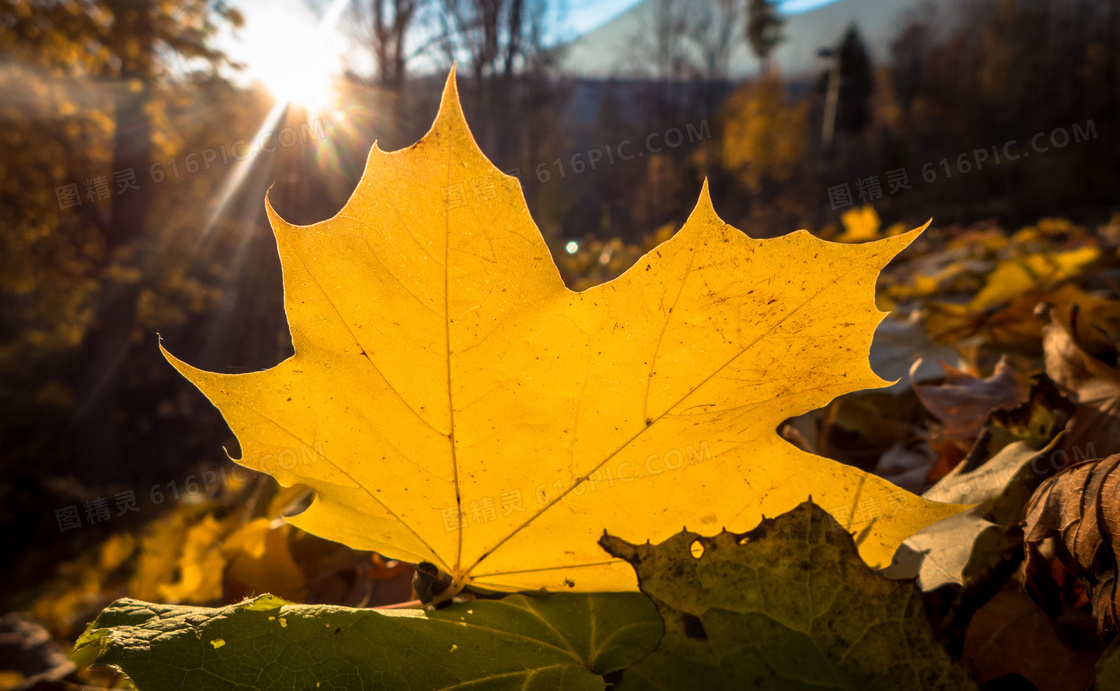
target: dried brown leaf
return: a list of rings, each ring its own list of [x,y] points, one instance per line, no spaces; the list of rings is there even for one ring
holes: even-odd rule
[[[1057,555],[1063,565],[1080,580],[1088,592],[1101,633],[1115,631],[1120,620],[1120,592],[1117,581],[1120,558],[1120,464],[1120,453],[1101,460],[1088,461],[1075,465],[1047,480],[1033,496],[1028,506],[1023,524],[1026,543],[1034,548],[1043,540],[1053,537],[1056,543]],[[1037,549],[1028,549],[1027,573],[1033,573],[1032,562],[1038,560]]]
[[[1078,308],[1074,306],[1065,314],[1044,303],[1036,312],[1043,325],[1046,373],[1055,381],[1064,395],[1078,405],[1068,426],[1066,447],[1082,451],[1084,457],[1100,457],[1120,452],[1120,372],[1088,353],[1074,334],[1077,333]]]
[[[992,375],[987,378],[979,378],[945,364],[946,380],[943,384],[935,386],[914,384],[914,389],[924,406],[943,423],[942,437],[953,440],[972,441],[978,436],[991,411],[1014,408],[1029,400],[1030,380],[1012,369],[1004,357],[996,366]],[[911,370],[911,379],[921,364],[920,359]]]
[[[982,684],[1017,673],[1040,691],[1080,691],[1092,684],[1094,664],[1101,651],[1091,632],[1092,622],[1088,623],[1088,637],[1080,630],[1078,616],[1089,616],[1076,610],[1067,611],[1061,621],[1053,621],[1024,594],[1011,592],[1003,592],[996,595],[973,616],[964,639],[963,656],[969,663],[975,679]]]

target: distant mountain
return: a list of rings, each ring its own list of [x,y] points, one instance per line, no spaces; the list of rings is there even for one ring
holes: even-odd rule
[[[841,0],[804,13],[787,16],[783,31],[784,40],[774,54],[773,61],[786,78],[797,78],[820,72],[826,66],[818,54],[819,48],[837,45],[843,33],[851,23],[855,23],[874,60],[879,61],[889,58],[890,46],[907,17],[916,12],[931,20],[931,25],[944,29],[951,18],[945,2],[935,4],[920,0]],[[657,24],[660,0],[645,0],[627,11],[579,38],[569,45],[562,67],[568,74],[585,78],[630,77],[649,76],[647,49],[640,47]],[[732,31],[733,47],[730,60],[730,76],[735,79],[757,75],[759,68],[756,58],[748,49],[744,37],[745,16]],[[686,19],[715,4],[715,0],[669,0],[683,5]]]

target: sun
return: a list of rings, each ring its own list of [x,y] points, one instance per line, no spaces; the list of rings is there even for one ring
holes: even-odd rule
[[[246,65],[248,79],[262,84],[281,105],[290,104],[304,108],[310,112],[321,111],[329,105],[332,97],[332,76],[339,72],[341,63],[337,40],[332,40],[337,22],[347,0],[333,0],[322,18],[318,18],[298,2],[278,2],[260,22],[246,27],[238,60]]]
[[[261,84],[279,101],[302,107],[311,112],[321,111],[329,104],[332,94],[332,73],[337,67],[337,60],[326,50],[315,50],[315,46],[310,45],[298,54],[276,54],[254,66],[254,71]]]

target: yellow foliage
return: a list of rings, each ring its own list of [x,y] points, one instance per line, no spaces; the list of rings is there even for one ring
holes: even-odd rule
[[[268,592],[287,599],[300,599],[305,585],[305,576],[292,557],[289,547],[289,538],[293,526],[281,521],[274,522],[262,517],[252,520],[227,537],[221,546],[221,551],[228,564],[227,575],[232,579],[250,586],[257,592]]]
[[[129,585],[129,595],[134,598],[162,602],[206,603],[221,599],[223,592],[223,576],[226,562],[221,550],[222,539],[233,527],[233,518],[219,521],[209,514],[199,515],[198,508],[183,506],[149,524],[140,540],[140,552],[136,567]]]
[[[220,547],[222,538],[229,527],[208,515],[188,528],[182,547],[176,559],[179,577],[175,582],[159,584],[160,601],[175,603],[207,603],[221,599],[223,592],[223,576],[226,563]]]
[[[685,525],[700,531],[745,530],[812,497],[861,537],[860,552],[874,566],[886,565],[903,538],[960,507],[931,503],[857,469],[803,452],[774,432],[781,421],[824,405],[841,393],[886,385],[867,363],[872,335],[883,314],[874,307],[875,280],[883,266],[917,236],[915,232],[859,246],[827,243],[803,231],[769,241],[750,238],[718,219],[705,190],[683,229],[611,282],[575,294],[564,286],[516,181],[487,161],[466,126],[452,76],[433,129],[415,146],[396,153],[372,150],[361,183],[339,215],[315,226],[292,227],[267,206],[282,258],[287,312],[296,355],[267,371],[235,375],[208,373],[166,356],[218,406],[237,435],[245,456],[237,462],[274,476],[284,487],[303,482],[317,492],[311,507],[289,521],[311,533],[408,562],[430,561],[454,577],[453,594],[469,582],[484,588],[606,591],[636,588],[632,568],[606,555],[596,544],[604,529],[631,542],[664,540]],[[846,511],[866,501],[879,502],[881,515]],[[299,451],[318,445],[323,454],[308,462]]]
[[[123,566],[136,551],[136,541],[129,534],[114,534],[99,546],[71,561],[60,564],[54,581],[28,608],[32,616],[43,623],[56,635],[65,635],[75,629],[83,627],[91,616],[104,606],[113,596],[107,584],[115,572]]]
[[[184,511],[175,511],[149,523],[140,541],[140,553],[135,571],[129,583],[129,595],[137,599],[152,601],[158,601],[161,596],[160,587],[173,580],[177,564],[177,558],[182,549],[190,517]]]
[[[121,567],[132,556],[138,544],[132,535],[126,533],[114,534],[102,544],[99,554],[98,569],[103,572],[111,572]]]
[[[835,239],[840,242],[865,242],[881,238],[879,231],[882,222],[873,206],[869,205],[850,209],[841,215],[841,220],[845,232]],[[891,233],[896,236],[899,233]]]
[[[759,84],[742,86],[727,100],[722,147],[722,164],[726,170],[736,173],[751,191],[757,192],[765,179],[787,183],[804,160],[806,153],[807,104],[803,102],[796,105],[790,104],[781,81],[776,78],[768,78]]]
[[[1043,288],[1077,274],[1086,266],[1099,259],[1100,251],[1095,247],[1083,247],[1078,249],[1056,253],[1040,253],[1001,261],[991,273],[984,288],[971,300],[970,307],[973,311],[982,310],[1034,289]]]

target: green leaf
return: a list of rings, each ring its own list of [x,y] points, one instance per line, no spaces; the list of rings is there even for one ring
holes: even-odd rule
[[[499,600],[482,600],[459,604],[437,611],[356,609],[318,605],[294,605],[269,594],[216,609],[152,604],[124,598],[113,603],[92,623],[75,647],[75,659],[118,667],[143,691],[251,689],[488,689],[604,689],[602,675],[623,668],[654,648],[663,628],[648,599],[636,593],[515,595]]]
[[[726,531],[709,538],[685,531],[658,545],[633,545],[607,534],[600,542],[611,554],[629,561],[636,569],[641,590],[654,600],[667,630],[656,650],[625,671],[620,689],[919,689],[974,689],[965,672],[934,639],[919,591],[913,583],[890,581],[871,570],[860,558],[851,536],[838,527],[826,512],[809,501],[741,536]]]
[[[1120,688],[1120,637],[1114,639],[1098,661],[1095,667],[1095,679],[1092,691],[1114,691]]]

